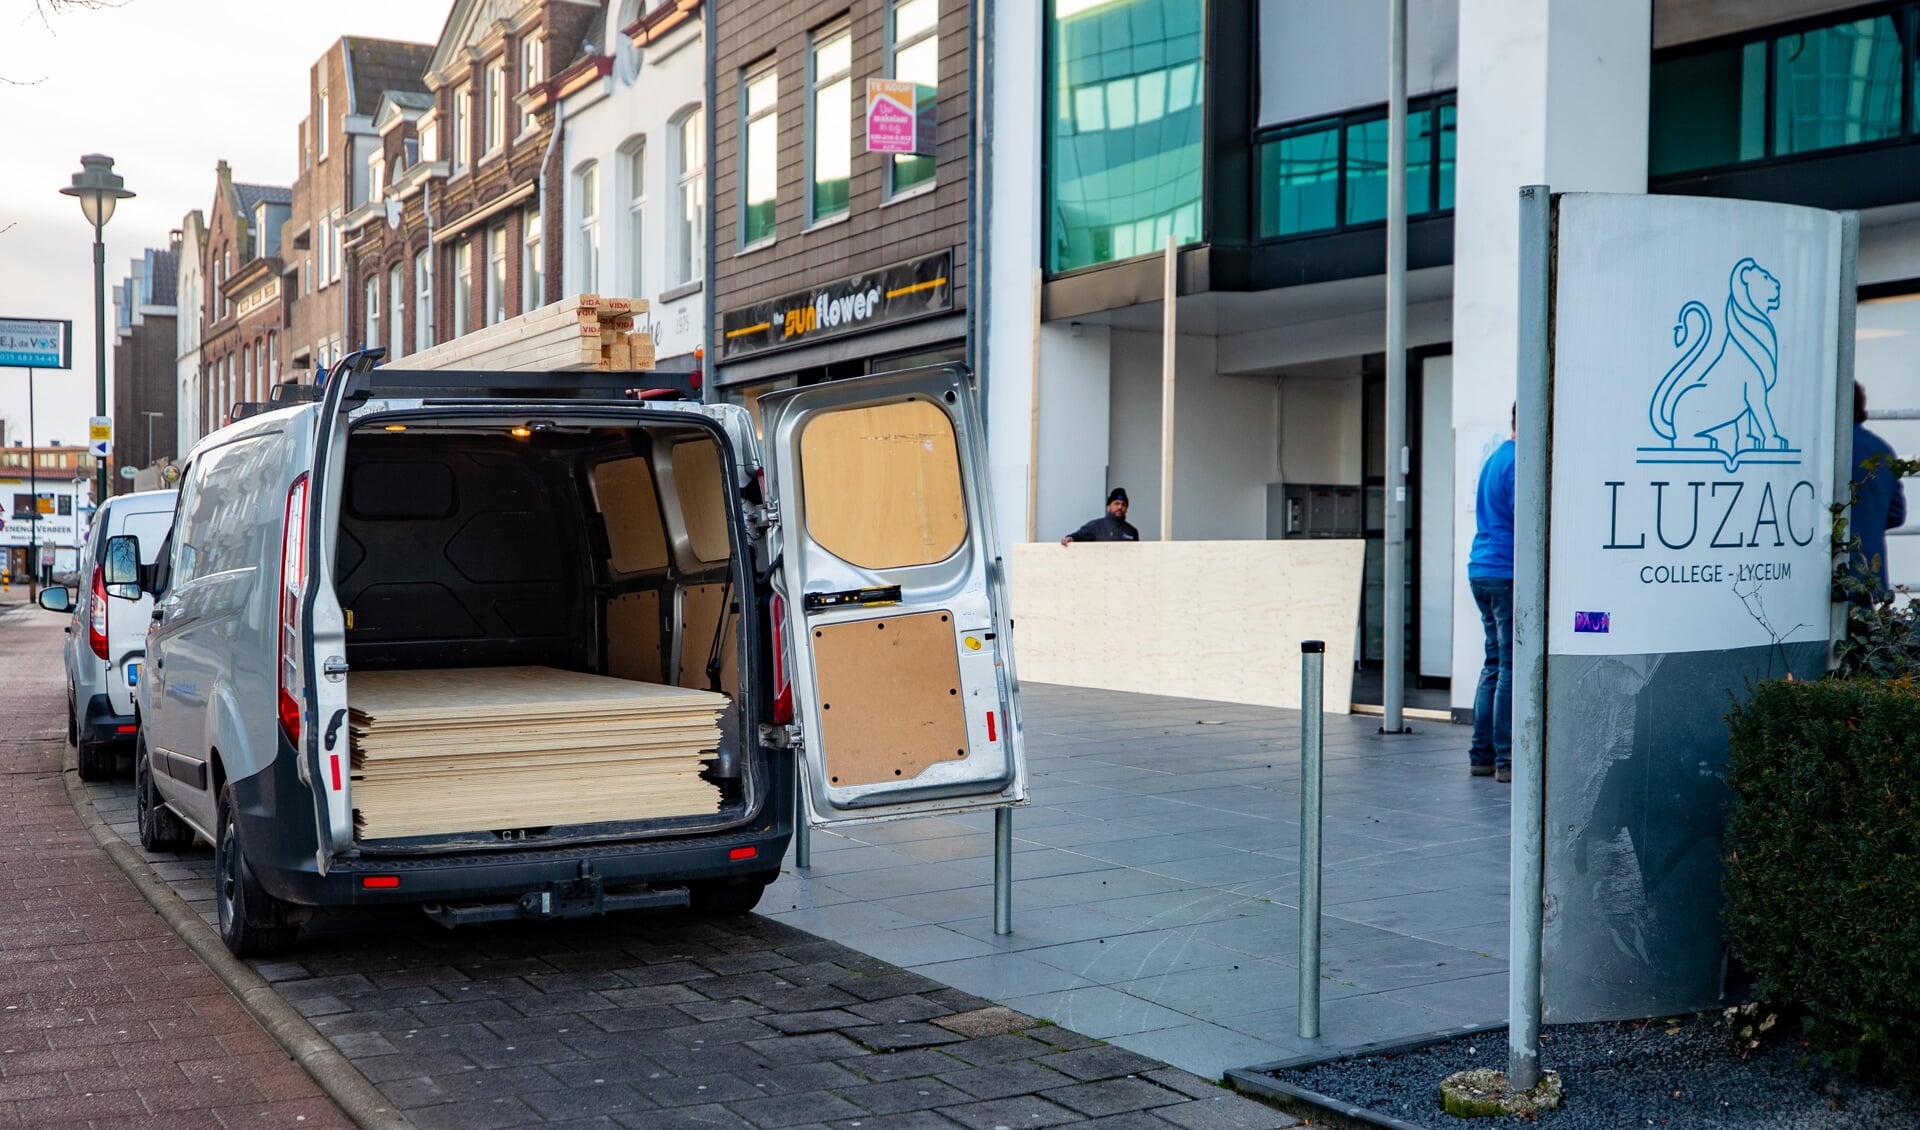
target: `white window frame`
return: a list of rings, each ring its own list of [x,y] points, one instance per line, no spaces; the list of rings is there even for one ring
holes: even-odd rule
[[[545,305],[545,264],[544,259],[543,220],[539,209],[530,209],[523,220],[523,261],[522,272],[523,294],[523,314]]]
[[[414,254],[413,261],[415,322],[414,331],[414,352],[420,352],[434,346],[432,276],[431,249],[424,249]]]
[[[439,131],[437,115],[430,111],[422,116],[417,132],[417,142],[418,160],[424,162],[433,162],[439,160]]]
[[[627,237],[623,242],[627,252],[627,295],[637,297],[645,296],[646,212],[646,162],[647,150],[645,138],[630,140],[621,150],[625,184]]]
[[[330,224],[331,228],[330,263],[330,281],[339,281],[341,276],[343,255],[343,243],[344,237],[341,212],[337,210],[331,216]]]
[[[384,150],[376,149],[369,154],[367,165],[368,183],[367,198],[370,203],[380,203],[384,198],[386,163]]]
[[[507,62],[504,54],[488,62],[484,74],[486,107],[484,127],[485,155],[494,155],[504,150],[506,136],[507,106]]]
[[[387,273],[389,326],[387,332],[389,359],[398,359],[405,354],[404,314],[405,310],[404,281],[404,269],[396,263]]]
[[[844,131],[848,162],[848,178],[850,191],[852,142],[851,109],[852,34],[850,22],[843,19],[810,32],[806,62],[806,83],[804,113],[804,163],[806,222],[808,227],[851,213],[851,191],[846,206],[827,214],[818,211],[816,171],[819,142],[824,135],[820,130],[823,123],[819,121],[819,101],[822,93],[836,84],[845,84],[850,112],[837,124],[837,128]],[[821,55],[839,40],[845,40],[847,61],[844,67],[822,75],[819,70]]]
[[[319,260],[318,285],[323,290],[333,276],[331,261],[334,244],[332,232],[332,221],[331,214],[320,217],[317,252]]]
[[[474,330],[472,314],[473,240],[469,237],[460,241],[453,249],[454,265],[453,319],[452,336],[456,339]]]
[[[520,46],[521,74],[521,89],[524,94],[544,80],[544,37],[534,32],[522,39]],[[535,124],[535,115],[529,107],[521,110],[521,132],[531,131]]]
[[[901,53],[929,39],[935,40],[936,71],[938,66],[938,53],[939,23],[938,0],[923,0],[934,5],[934,18],[931,24],[902,40],[897,36],[898,9],[911,0],[889,0],[886,21],[884,72],[888,78],[898,78],[898,58]],[[932,189],[939,179],[936,157],[934,165],[934,175],[926,180],[902,189],[895,188],[895,171],[900,159],[898,155],[887,157],[883,182],[884,199],[915,195]],[[936,73],[934,85],[937,97],[939,79]]]
[[[378,348],[381,343],[380,325],[382,311],[379,275],[376,273],[366,281],[364,291],[365,319],[363,347],[369,349]]]
[[[505,320],[507,316],[507,297],[506,293],[507,273],[506,231],[504,222],[488,227],[486,237],[487,241],[488,269],[485,285],[485,325],[493,325]]]
[[[453,90],[450,129],[452,135],[451,156],[451,172],[455,175],[464,173],[471,164],[471,84],[469,80],[460,84]]]
[[[588,162],[577,170],[574,177],[576,195],[580,202],[578,225],[576,229],[576,291],[597,294],[600,261],[599,228],[600,202],[598,198],[600,183],[598,162]]]
[[[328,125],[330,98],[327,89],[321,89],[318,93],[318,100],[316,136],[318,159],[325,160],[329,155],[329,133]]]
[[[669,269],[667,274],[672,286],[689,285],[704,279],[706,227],[706,144],[704,107],[696,106],[682,112],[672,123],[670,143],[676,170],[672,226],[669,232]]]
[[[741,72],[739,84],[739,138],[737,222],[737,242],[742,250],[772,243],[778,236],[778,104],[779,74],[777,66],[762,66]],[[773,200],[776,217],[770,231],[749,241],[746,228],[753,168],[752,127],[765,118],[772,118],[773,150],[763,156],[771,163],[775,186]],[[757,111],[750,111],[748,90],[763,80],[771,82],[774,93],[767,106]]]

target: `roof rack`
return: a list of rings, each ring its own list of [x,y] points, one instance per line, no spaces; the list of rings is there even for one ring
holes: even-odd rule
[[[683,392],[671,373],[665,381],[652,380],[649,372],[560,371],[414,370],[377,366],[385,350],[364,350],[343,357],[329,376],[329,381],[345,379],[348,383],[342,394],[342,401],[364,400],[382,394],[428,394],[544,400],[563,399],[654,399],[670,392]]]

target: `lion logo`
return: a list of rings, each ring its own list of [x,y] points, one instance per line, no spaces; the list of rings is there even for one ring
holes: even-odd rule
[[[1675,347],[1685,351],[1659,381],[1649,405],[1649,423],[1666,446],[1642,447],[1643,462],[1720,462],[1731,470],[1743,462],[1796,462],[1797,449],[1779,431],[1771,409],[1770,394],[1778,379],[1779,344],[1771,314],[1780,308],[1782,289],[1779,280],[1749,256],[1738,261],[1730,272],[1722,322],[1716,327],[1709,307],[1700,301],[1687,301],[1680,309],[1672,332]]]

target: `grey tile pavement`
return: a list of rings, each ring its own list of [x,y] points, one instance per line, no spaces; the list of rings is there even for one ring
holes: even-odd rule
[[[1299,714],[1293,711],[1028,684],[1022,695],[1033,802],[1014,814],[1014,934],[992,934],[990,815],[908,821],[814,833],[811,870],[788,869],[761,904],[760,913],[875,955],[937,980],[1213,1079],[1232,1067],[1501,1019],[1505,1013],[1509,789],[1465,772],[1465,728],[1416,721],[1414,734],[1382,736],[1377,717],[1330,715],[1326,718],[1321,1038],[1297,1038],[1299,773]]]

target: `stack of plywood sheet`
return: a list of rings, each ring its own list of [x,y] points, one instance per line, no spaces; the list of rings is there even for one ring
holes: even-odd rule
[[[700,779],[701,759],[720,744],[718,718],[729,702],[724,695],[542,667],[511,667],[355,673],[348,680],[355,836],[372,839],[712,814],[720,805],[717,787]]]
[[[635,329],[636,316],[647,313],[646,300],[579,294],[389,362],[391,368],[410,370],[463,369],[494,371],[644,371],[654,367],[654,351],[652,335]]]

